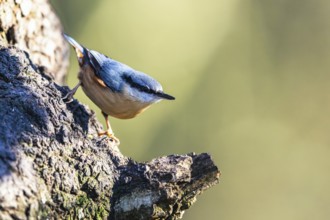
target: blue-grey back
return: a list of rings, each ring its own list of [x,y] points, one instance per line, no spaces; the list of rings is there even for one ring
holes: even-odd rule
[[[92,50],[89,50],[91,63],[94,69],[95,69],[96,75],[104,81],[106,85],[114,91],[118,92],[122,90],[126,83],[132,87],[141,91],[152,93],[163,92],[162,87],[159,82],[154,79],[146,74],[135,70],[128,66],[124,64],[107,57],[102,54]]]

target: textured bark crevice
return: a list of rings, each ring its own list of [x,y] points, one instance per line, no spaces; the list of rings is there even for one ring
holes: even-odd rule
[[[101,125],[96,119],[95,114],[87,107],[75,100],[67,105],[63,100],[64,95],[70,90],[66,87],[60,86],[53,81],[52,74],[46,73],[34,63],[29,50],[24,51],[17,48],[17,38],[13,38],[10,29],[0,28],[6,36],[6,42],[0,39],[0,199],[0,219],[180,219],[182,215],[196,200],[196,196],[214,184],[218,183],[220,173],[208,154],[171,155],[157,158],[145,163],[139,163],[121,154],[116,144],[106,137],[98,137],[97,131],[101,130]],[[8,39],[16,46],[10,46]],[[21,27],[13,30],[20,30],[25,28]],[[68,59],[64,55],[61,59]],[[16,7],[19,1],[15,1]]]
[[[58,83],[63,84],[64,82],[69,62],[68,58],[69,54],[69,47],[61,36],[62,32],[62,26],[58,18],[47,0],[0,0],[0,40],[2,44],[13,45],[28,52],[32,61],[40,68],[50,76]]]

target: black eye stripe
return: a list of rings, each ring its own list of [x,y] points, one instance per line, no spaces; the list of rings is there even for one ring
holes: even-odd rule
[[[150,89],[150,88],[143,86],[142,86],[139,84],[133,81],[131,77],[127,75],[124,74],[122,77],[125,81],[127,83],[132,87],[138,89],[140,91],[146,92],[147,93],[154,94],[156,91]]]
[[[174,100],[175,99],[174,97],[164,93],[160,91],[156,91],[151,89],[148,87],[143,86],[133,81],[133,80],[129,75],[125,75],[125,73],[122,77],[124,81],[130,85],[131,87],[135,88],[140,91],[143,92],[150,94],[152,94],[158,96],[158,97],[170,100]]]

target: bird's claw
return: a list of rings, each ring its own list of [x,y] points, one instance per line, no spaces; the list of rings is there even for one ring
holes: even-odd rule
[[[120,142],[118,138],[114,136],[114,134],[108,130],[107,131],[103,131],[98,133],[98,136],[102,136],[105,135],[115,142],[119,144]]]
[[[69,92],[62,98],[65,103],[71,103],[73,101],[73,97],[74,93],[72,93],[71,91]]]

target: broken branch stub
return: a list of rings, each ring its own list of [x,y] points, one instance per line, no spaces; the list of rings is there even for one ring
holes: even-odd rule
[[[68,87],[62,87],[53,82],[45,75],[38,71],[28,58],[27,54],[19,49],[0,47],[0,115],[2,119],[0,125],[0,219],[51,218],[65,218],[82,219],[86,218],[117,219],[178,219],[182,217],[183,212],[191,206],[196,200],[196,196],[219,181],[219,172],[208,154],[201,154],[173,155],[157,158],[147,163],[139,163],[122,155],[119,150],[117,145],[107,138],[97,136],[97,131],[101,129],[101,125],[96,119],[94,113],[76,100],[69,104],[64,103],[62,98],[68,91]]]

